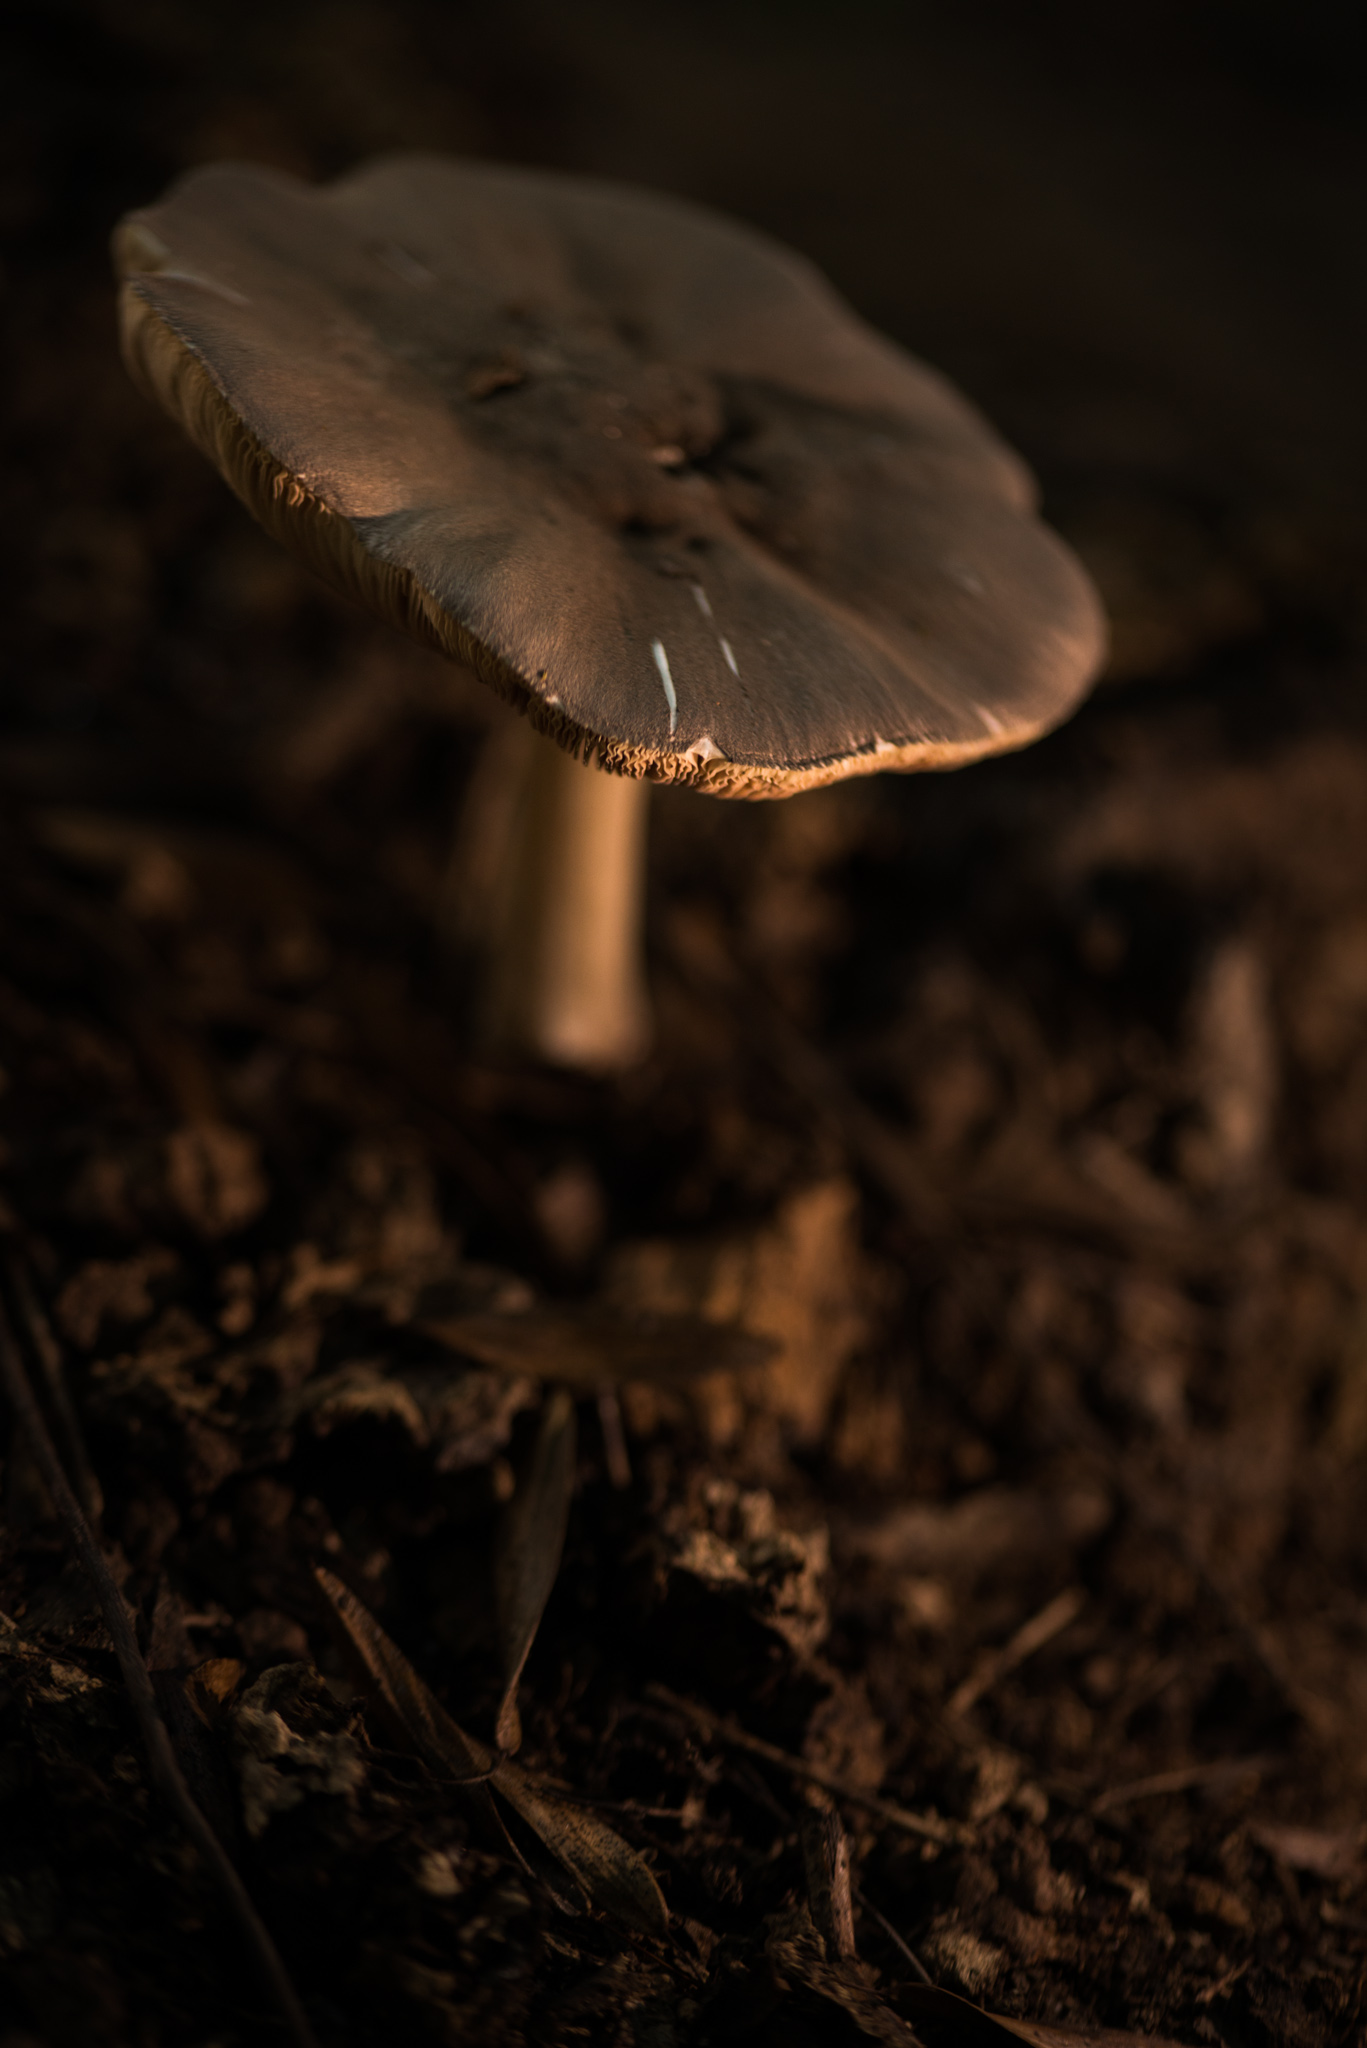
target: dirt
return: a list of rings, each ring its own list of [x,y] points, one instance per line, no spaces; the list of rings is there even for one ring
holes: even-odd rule
[[[0,716],[0,1188],[5,1304],[38,1381],[51,1330],[88,1462],[87,1489],[185,1771],[271,1931],[320,2041],[719,2043],[1004,2039],[948,1996],[1067,2037],[1325,2048],[1362,2039],[1367,1981],[1367,841],[1360,288],[1350,262],[1367,161],[1329,14],[1261,9],[1235,52],[1219,5],[1105,25],[1058,5],[1027,40],[1006,10],[383,8],[38,7],[12,15],[5,162],[4,698]],[[1081,716],[1028,754],[953,776],[869,781],[766,806],[653,797],[649,941],[657,1036],[649,1062],[614,1084],[490,1061],[474,1043],[478,966],[463,941],[461,796],[504,712],[468,678],[347,608],[277,553],[120,370],[103,245],[112,222],[194,160],[240,154],[317,176],[391,146],[440,147],[642,179],[725,205],[797,241],[879,322],[955,375],[1024,450],[1113,613],[1113,666]],[[5,2048],[254,2043],[274,2027],[233,1925],[149,1779],[110,1639],[17,1431],[0,1472],[0,2040]],[[565,1902],[553,1870],[412,1740],[342,1653],[314,1567],[350,1590],[460,1727],[491,1741],[503,1693],[495,1566],[559,1376],[576,1393],[578,1446],[564,1554],[518,1690],[523,1766],[609,1825],[652,1872],[671,1916],[664,1936]]]

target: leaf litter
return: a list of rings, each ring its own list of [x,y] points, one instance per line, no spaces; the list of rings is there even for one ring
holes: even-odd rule
[[[511,1809],[581,1888],[585,1900],[644,1933],[664,1934],[669,1916],[659,1889],[644,1862],[590,1811],[580,1808],[463,1732],[439,1704],[412,1667],[344,1585],[324,1570],[314,1574],[359,1672],[375,1684],[394,1731],[434,1773],[459,1786],[483,1787],[497,1808]],[[556,1431],[563,1443],[565,1426]]]
[[[577,1433],[574,1403],[565,1389],[556,1389],[544,1403],[530,1459],[501,1517],[495,1541],[494,1574],[504,1689],[494,1728],[499,1748],[512,1753],[522,1745],[516,1690],[561,1563],[577,1465]]]

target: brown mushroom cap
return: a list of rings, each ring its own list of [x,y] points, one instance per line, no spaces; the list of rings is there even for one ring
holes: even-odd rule
[[[857,773],[955,765],[1032,740],[1071,710],[1100,663],[1104,632],[1094,592],[1066,547],[1035,518],[1029,473],[946,382],[862,323],[806,261],[750,230],[687,203],[588,179],[406,155],[378,161],[326,188],[243,165],[199,169],[118,230],[125,351],[136,376],[177,416],[266,528],[328,577],[422,638],[463,659],[562,743],[625,773],[693,783],[722,796],[780,795]]]

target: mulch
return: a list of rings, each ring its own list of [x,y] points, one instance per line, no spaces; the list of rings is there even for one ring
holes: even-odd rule
[[[1150,2040],[1318,2048],[1360,2040],[1367,2008],[1367,828],[1360,505],[1305,420],[1246,443],[1172,342],[1126,361],[1085,325],[1061,362],[1011,291],[955,319],[892,282],[870,311],[966,377],[1040,469],[1048,508],[1100,577],[1117,625],[1112,672],[1076,722],[1026,755],[950,777],[870,780],[767,806],[653,796],[649,940],[657,1042],[644,1067],[606,1083],[482,1056],[462,906],[461,798],[505,712],[469,678],[349,610],[278,554],[122,376],[101,245],[114,218],[202,156],[246,154],[322,175],[378,147],[438,145],[675,183],[833,248],[849,226],[849,287],[875,273],[854,152],[829,211],[785,199],[764,138],[678,140],[709,94],[711,17],[661,27],[588,6],[574,34],[544,13],[356,7],[324,11],[42,8],[18,15],[6,185],[5,691],[0,736],[0,1297],[135,1625],[179,1763],[278,1947],[319,2042],[675,2044]],[[206,2048],[274,2037],[239,1934],[151,1780],[107,1627],[19,1430],[0,1467],[0,2048]],[[524,1769],[635,1852],[669,1907],[663,1935],[564,1880],[565,1856],[443,1763],[339,1637],[331,1583],[373,1617],[420,1697],[489,1743],[506,1689],[496,1583],[568,1384],[576,1420],[563,1556],[553,1512],[526,1538],[554,1581],[516,1693]],[[819,11],[792,27],[781,80],[799,115],[848,90]],[[951,127],[973,63],[925,31]],[[626,83],[651,74],[682,106],[652,141]],[[1080,270],[1108,231],[1103,192],[1067,216]]]

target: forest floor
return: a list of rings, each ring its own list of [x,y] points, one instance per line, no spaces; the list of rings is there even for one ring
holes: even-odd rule
[[[715,79],[702,30],[586,8],[573,52],[545,13],[305,8],[179,18],[154,7],[39,9],[21,21],[8,166],[5,688],[0,745],[0,1292],[36,1380],[61,1372],[78,1421],[64,1439],[131,1611],[182,1763],[273,1935],[322,2044],[959,2041],[1094,2042],[1118,2034],[1238,2048],[1347,2048],[1367,2027],[1367,625],[1355,442],[1331,429],[1350,344],[1308,286],[1295,311],[1322,344],[1277,416],[1279,343],[1228,243],[1198,283],[1251,353],[1223,355],[1210,319],[1149,328],[1089,283],[1148,243],[1095,196],[1049,216],[1048,311],[941,231],[920,284],[889,284],[886,227],[916,168],[858,99],[816,11],[786,49],[758,140],[734,120],[760,41]],[[1116,626],[1112,670],[1077,720],[1031,753],[950,777],[860,782],[770,806],[653,795],[649,939],[657,1040],[647,1064],[614,1084],[487,1061],[472,1051],[461,799],[504,712],[468,678],[346,608],[280,555],[123,379],[102,248],[111,221],[204,155],[244,154],[323,174],[373,149],[415,142],[616,172],[694,190],[803,240],[869,313],[965,379],[1038,467],[1049,512],[1099,576]],[[153,1792],[108,1633],[20,1433],[5,1444],[0,1563],[0,2043],[5,2048],[226,2048],[267,2038],[271,2023],[230,1920]],[[458,1777],[393,1707],[394,1676],[490,1742],[509,1661],[494,1585],[556,1569],[557,1515],[516,1519],[559,1472],[571,1496],[563,1554],[516,1696],[539,1822]],[[945,164],[969,149],[975,95],[1049,127],[1044,86],[931,41],[915,74]],[[1193,246],[1247,166],[1235,150],[1193,199]],[[783,107],[820,155],[807,183],[769,150]],[[1346,141],[1332,187],[1345,218],[1367,181]],[[1006,245],[1048,179],[1003,197]],[[648,136],[635,87],[668,79]]]

